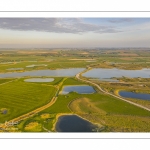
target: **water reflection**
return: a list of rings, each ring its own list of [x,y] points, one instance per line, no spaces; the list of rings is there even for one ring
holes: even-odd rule
[[[81,118],[75,115],[63,115],[65,116],[60,116],[56,125],[56,131],[59,132],[92,132],[96,131],[97,126],[93,124],[88,121]]]

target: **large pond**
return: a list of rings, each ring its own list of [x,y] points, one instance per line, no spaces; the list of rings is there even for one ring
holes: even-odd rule
[[[150,94],[143,93],[139,93],[124,91],[120,91],[119,94],[120,96],[128,98],[132,98],[144,100],[150,100]]]
[[[124,77],[122,76],[133,78],[139,77],[144,78],[150,78],[150,69],[134,70],[125,70],[113,68],[114,69],[108,69],[101,68],[97,69],[93,69],[86,72],[82,74],[83,76],[92,78],[107,79],[115,77]]]
[[[92,86],[82,85],[75,85],[73,86],[64,86],[61,92],[61,94],[68,94],[70,92],[76,92],[82,94],[90,94],[95,92],[94,88]]]
[[[58,119],[57,124],[56,122],[56,126],[55,128],[57,132],[91,132],[96,131],[94,130],[98,127],[97,126],[93,124],[88,121],[81,118],[75,115],[63,115],[65,116],[60,116]]]
[[[49,70],[41,70],[31,71],[21,72],[17,73],[19,72],[5,73],[1,73],[0,76],[2,78],[4,78],[11,77],[9,78],[13,77],[17,77],[32,76],[55,76],[59,77],[63,76],[61,77],[66,76],[74,76],[80,72],[81,72],[86,68],[71,68],[69,69],[65,69]]]
[[[54,78],[29,78],[31,79],[26,79],[23,81],[28,82],[50,82],[54,81]]]

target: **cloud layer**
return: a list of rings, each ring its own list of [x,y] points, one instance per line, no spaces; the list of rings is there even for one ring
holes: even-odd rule
[[[119,19],[112,19],[108,20],[109,22],[114,23],[123,23],[128,22],[126,23],[131,22],[135,20],[132,18],[121,18]]]
[[[0,28],[5,29],[15,30],[24,31],[38,31],[47,32],[62,33],[66,33],[81,34],[86,32],[105,33],[113,33],[120,32],[122,31],[113,26],[95,24],[91,23],[87,23],[82,20],[83,19],[75,18],[0,18]]]

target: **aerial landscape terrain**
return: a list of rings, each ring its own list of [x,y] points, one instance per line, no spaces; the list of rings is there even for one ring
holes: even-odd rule
[[[0,132],[53,132],[150,132],[150,55],[149,36],[148,31],[150,31],[148,24],[149,20],[123,19],[112,19],[92,20],[96,24],[91,24],[91,20],[72,19],[62,19],[58,20],[48,19],[28,19],[30,20],[22,19],[0,18],[0,40],[1,38],[0,47]],[[136,28],[135,31],[129,29],[129,24],[132,24],[132,28],[135,27],[136,21],[139,29],[144,24],[144,32]],[[106,45],[97,45],[101,40],[100,36],[105,38],[112,37],[105,41]],[[135,41],[130,39],[126,32],[132,32],[132,39],[135,34]],[[118,45],[114,38],[118,39],[123,45]],[[104,26],[108,22],[113,25]],[[90,40],[94,40],[90,47]],[[97,24],[98,20],[102,25]],[[48,34],[53,34],[50,38]],[[89,31],[93,33],[86,33],[84,33]],[[63,43],[70,44],[67,46]],[[122,37],[128,40],[121,39]],[[116,46],[113,45],[115,42]]]
[[[150,79],[150,60],[149,62],[150,54],[149,49],[136,49],[130,50],[126,49],[122,50],[118,49],[114,50],[101,50],[95,49],[89,50],[81,49],[77,50],[63,49],[58,49],[44,50],[0,50],[0,57],[0,110],[1,132],[54,132],[58,131],[75,132],[72,130],[74,124],[77,128],[78,121],[73,120],[68,122],[68,127],[63,121],[61,126],[62,116],[67,116],[78,117],[74,119],[82,118],[85,122],[82,124],[89,124],[86,130],[81,128],[81,132],[87,131],[104,132],[146,132],[150,131]],[[120,76],[115,77],[113,73],[116,68],[120,75]],[[100,76],[103,72],[107,74],[104,76]],[[74,130],[80,132],[79,128]],[[110,78],[106,76],[110,74]],[[135,73],[136,70],[140,73]]]

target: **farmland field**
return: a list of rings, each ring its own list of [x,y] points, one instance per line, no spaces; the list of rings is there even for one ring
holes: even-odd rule
[[[0,109],[5,108],[8,110],[7,114],[0,114],[0,117],[1,123],[8,121],[23,114],[24,114],[49,102],[53,96],[56,90],[54,87],[44,85],[28,83],[17,80],[16,81],[3,85],[1,85],[0,89]]]

